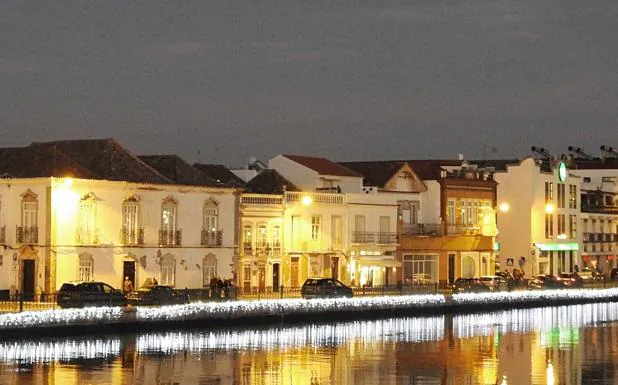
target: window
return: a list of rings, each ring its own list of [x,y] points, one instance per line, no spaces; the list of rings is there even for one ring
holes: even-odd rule
[[[552,203],[553,201],[553,182],[545,182],[545,202],[548,203]]]
[[[563,214],[558,214],[557,217],[558,222],[557,225],[557,231],[558,235],[561,235],[566,233],[566,223],[565,218],[567,217]]]
[[[79,254],[78,281],[83,281],[85,282],[93,280],[93,256],[87,253]]]
[[[257,230],[257,240],[256,238],[258,248],[263,248],[267,247],[268,243],[268,238],[267,225],[262,223],[258,225]]]
[[[342,220],[341,216],[331,216],[331,249],[336,250],[341,250],[342,240]]]
[[[280,253],[281,249],[281,230],[280,225],[273,225],[272,230],[272,238],[273,252],[278,253],[276,254]]]
[[[209,286],[211,278],[218,276],[217,271],[217,260],[214,254],[207,254],[203,259],[203,286],[205,287]]]
[[[170,254],[165,254],[161,259],[161,272],[160,283],[161,285],[174,286],[175,284],[175,258]]]
[[[121,233],[123,238],[121,241],[123,244],[134,245],[143,243],[143,239],[139,226],[139,203],[138,199],[134,197],[131,197],[123,202],[122,209],[122,228]]]
[[[456,225],[456,221],[455,200],[449,199],[447,203],[447,221],[448,225]]]
[[[577,238],[577,216],[575,215],[570,215],[569,218],[570,225],[569,238],[573,239]]]
[[[583,180],[584,183],[590,183],[591,181],[591,177],[584,177]]]
[[[319,216],[312,216],[311,221],[311,240],[316,241],[320,239],[321,229],[321,217]]]
[[[561,183],[560,182],[557,186],[558,200],[558,208],[565,208],[565,184]]]
[[[204,205],[203,214],[203,229],[207,231],[214,232],[218,231],[218,204],[213,201],[209,201]]]
[[[403,262],[403,268],[404,278],[406,282],[412,282],[414,278],[419,276],[419,274],[427,275],[431,276],[431,280],[436,281],[438,280],[438,272],[437,265],[438,255],[404,255]]]
[[[160,245],[179,245],[180,243],[179,234],[177,234],[177,202],[173,198],[169,197],[163,201],[161,209]]]
[[[250,224],[244,224],[243,227],[243,236],[242,234],[243,247],[245,251],[250,251],[252,248],[252,225]]]
[[[79,207],[78,227],[77,236],[77,242],[81,244],[94,244],[98,243],[96,231],[96,197],[92,194],[88,194],[80,200]]]
[[[398,218],[402,221],[407,224],[418,224],[418,218],[419,202],[415,201],[398,201]]]
[[[462,271],[461,276],[465,278],[471,278],[475,276],[475,263],[474,259],[470,256],[464,256],[462,260]]]
[[[569,208],[574,209],[578,208],[577,207],[577,185],[571,185],[573,184],[569,185]]]
[[[553,214],[545,214],[545,239],[549,239],[553,237],[554,230],[553,225]]]
[[[22,226],[17,229],[17,239],[19,243],[38,243],[38,204],[37,195],[33,193],[29,188],[22,196],[21,224]]]

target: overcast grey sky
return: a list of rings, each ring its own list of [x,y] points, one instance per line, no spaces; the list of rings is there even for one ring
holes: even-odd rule
[[[264,161],[280,153],[326,156],[334,160],[361,160],[411,158],[481,157],[484,146],[497,148],[496,158],[527,155],[532,144],[564,152],[568,145],[578,145],[595,154],[601,144],[618,145],[618,0],[486,0],[332,1],[138,0],[42,1],[4,0],[0,2],[0,130],[3,146],[25,145],[32,141],[80,138],[115,138],[137,154],[176,153],[188,160],[240,165],[253,154]]]

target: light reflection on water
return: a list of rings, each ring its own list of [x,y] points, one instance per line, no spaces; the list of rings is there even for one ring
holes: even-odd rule
[[[281,327],[258,330],[223,330],[192,332],[176,332],[100,337],[90,340],[81,338],[34,341],[0,342],[0,383],[82,384],[125,384],[129,383],[182,384],[462,384],[617,384],[618,380],[614,373],[618,324],[618,304],[603,303],[549,308],[525,309],[449,317],[401,318],[369,321]]]

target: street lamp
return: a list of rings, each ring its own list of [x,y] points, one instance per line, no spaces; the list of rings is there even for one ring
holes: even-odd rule
[[[547,203],[545,206],[545,213],[550,214],[554,212],[555,210],[555,206],[551,203]]]
[[[312,204],[313,200],[311,196],[308,195],[304,195],[302,199],[302,203],[306,206],[308,206]]]
[[[509,203],[505,202],[502,202],[499,206],[499,210],[504,213],[508,212],[510,210],[510,206]]]

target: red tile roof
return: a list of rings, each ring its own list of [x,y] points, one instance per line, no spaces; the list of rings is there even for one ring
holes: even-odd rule
[[[138,157],[140,159],[176,184],[187,185],[214,186],[221,186],[223,185],[204,174],[176,155],[147,155]]]
[[[355,177],[362,177],[363,175],[342,165],[324,158],[293,155],[284,155],[283,156],[295,162],[315,171],[320,175],[342,176]]]

